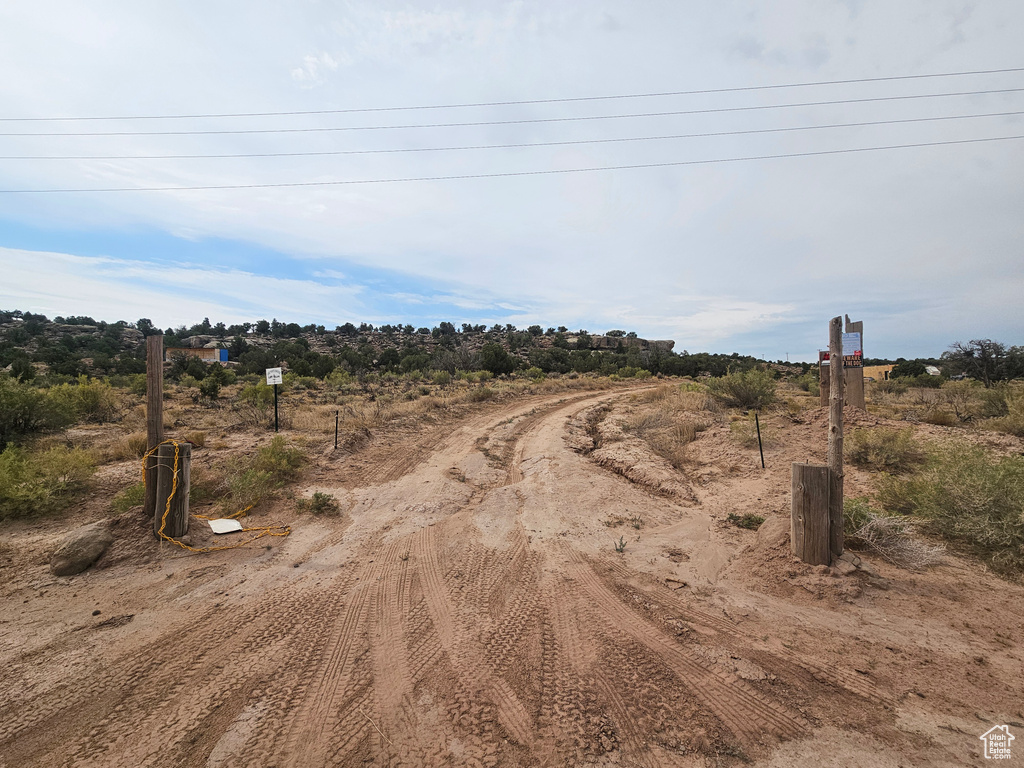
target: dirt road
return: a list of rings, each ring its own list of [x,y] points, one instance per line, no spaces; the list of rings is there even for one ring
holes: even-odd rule
[[[957,754],[958,747],[931,739],[942,715],[919,713],[919,730],[897,727],[908,688],[925,693],[925,683],[867,666],[864,653],[912,653],[919,644],[872,612],[855,619],[834,577],[819,575],[827,606],[816,614],[806,587],[796,597],[748,586],[755,554],[785,555],[762,535],[721,525],[731,487],[737,503],[780,509],[785,505],[784,471],[695,487],[662,484],[654,467],[640,478],[599,463],[575,441],[596,405],[620,406],[628,392],[538,396],[481,411],[452,426],[379,440],[352,457],[325,457],[311,488],[336,495],[345,513],[337,519],[298,517],[292,535],[272,545],[202,556],[165,556],[143,566],[128,562],[63,581],[42,576],[8,591],[0,651],[0,766],[503,766],[699,766],[763,760],[767,764],[825,763],[822,750],[849,765],[891,765]],[[939,644],[961,641],[945,626],[930,628]],[[963,748],[976,751],[975,722]],[[1009,651],[990,665],[1014,665]],[[938,588],[917,600],[944,600]]]

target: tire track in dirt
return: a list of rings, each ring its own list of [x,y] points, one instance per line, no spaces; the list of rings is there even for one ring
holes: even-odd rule
[[[440,564],[436,528],[441,526],[432,526],[423,529],[417,537],[417,549],[425,599],[442,646],[457,667],[457,674],[464,678],[471,675],[477,686],[483,690],[496,708],[497,719],[513,739],[524,745],[529,744],[533,725],[532,718],[509,685],[502,677],[493,675],[482,656],[463,635],[450,604]]]
[[[21,706],[19,714],[4,720],[9,730],[0,746],[4,752],[23,755],[18,764],[29,764],[37,758],[47,765],[95,764],[102,754],[104,764],[143,764],[123,754],[165,755],[175,742],[174,734],[187,733],[235,689],[252,685],[274,665],[278,655],[291,652],[290,633],[304,617],[322,615],[330,609],[325,595],[295,583],[245,610],[213,609],[195,622],[167,633],[145,648],[84,672]],[[55,718],[67,732],[86,735],[53,739],[52,725]],[[170,718],[181,726],[174,731],[158,728],[156,724]],[[135,729],[142,727],[142,737]]]
[[[669,606],[685,621],[699,625],[727,637],[741,637],[755,646],[759,643],[758,638],[727,619],[700,610],[685,602],[672,590],[658,582],[652,582],[643,590],[634,583],[639,575],[620,563],[604,561],[607,571],[615,576],[618,587],[638,592],[657,603]],[[873,683],[854,672],[836,667],[826,668],[803,655],[785,648],[754,650],[762,660],[769,656],[786,667],[802,669],[820,682],[839,686],[873,703],[886,705],[892,703],[891,698],[879,690]],[[650,590],[654,595],[649,594],[646,590]]]
[[[566,547],[569,562],[575,576],[594,601],[595,607],[603,612],[616,626],[665,662],[687,686],[691,687],[744,745],[754,745],[765,732],[785,738],[797,738],[805,733],[809,725],[801,715],[769,700],[734,675],[723,674],[689,653],[681,646],[623,604],[616,594],[608,588],[579,554]]]

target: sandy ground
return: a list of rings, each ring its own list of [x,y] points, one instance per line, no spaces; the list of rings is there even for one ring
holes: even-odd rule
[[[992,576],[976,563],[953,557],[923,573],[907,572],[863,553],[866,569],[847,576],[797,563],[788,552],[790,463],[824,460],[827,415],[820,410],[765,419],[777,437],[762,471],[756,451],[738,447],[723,424],[699,434],[692,469],[681,474],[615,427],[632,395],[622,391],[535,396],[485,405],[452,423],[380,434],[355,454],[324,450],[302,491],[335,494],[344,512],[334,519],[299,515],[283,500],[256,521],[292,524],[293,534],[225,552],[192,556],[153,542],[142,522],[125,515],[115,525],[118,541],[95,569],[60,580],[46,570],[47,555],[75,518],[0,529],[0,766],[565,766],[940,766],[982,765],[980,734],[1000,723],[1023,735],[1021,638],[1024,589]],[[757,533],[727,524],[729,512],[760,514],[768,519]],[[870,477],[852,469],[847,478],[848,494],[868,492]],[[130,481],[135,468],[129,463],[107,472],[107,481]],[[213,540],[194,520],[195,544]]]

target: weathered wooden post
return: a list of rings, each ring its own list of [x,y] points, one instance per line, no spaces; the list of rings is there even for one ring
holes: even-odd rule
[[[158,461],[158,469],[156,487],[156,511],[154,517],[154,533],[158,538],[163,524],[163,534],[175,539],[187,534],[189,521],[189,498],[191,445],[187,443],[176,444],[168,442],[160,445],[157,453]],[[169,496],[171,500],[169,511],[166,504]]]
[[[843,337],[842,318],[836,317],[829,322],[829,340],[828,365],[824,364],[824,355],[820,355],[822,387],[828,381],[829,422],[827,460],[827,466],[793,463],[792,470],[791,548],[794,554],[805,562],[815,565],[828,565],[843,554],[844,541],[843,524],[843,414],[844,398]]]
[[[792,492],[791,547],[795,556],[812,565],[826,565],[830,564],[829,535],[830,522],[829,517],[830,471],[827,466],[795,463],[792,466]]]
[[[842,322],[841,317],[835,317],[829,323],[829,344],[830,368],[838,368],[831,377],[827,462],[830,476],[828,503],[829,531],[828,535],[829,547],[833,558],[838,558],[843,552],[843,481],[844,477],[843,462],[843,415],[844,393]],[[858,373],[863,370],[858,368]]]
[[[844,361],[844,379],[846,387],[845,400],[847,404],[866,411],[863,359],[863,321],[852,322],[846,314],[845,319],[845,333],[849,339],[856,342],[856,346],[843,344],[849,350],[854,350],[847,353],[853,356],[850,361]]]
[[[147,451],[153,451],[147,458],[144,473],[145,486],[144,505],[144,514],[151,517],[155,514],[156,508],[157,469],[158,459],[155,449],[163,441],[163,334],[156,334],[146,337],[147,367],[147,407],[146,412],[147,434]]]

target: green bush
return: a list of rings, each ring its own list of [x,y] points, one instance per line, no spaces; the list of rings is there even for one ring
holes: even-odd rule
[[[467,396],[468,401],[473,402],[481,402],[490,399],[496,394],[495,390],[485,386],[482,387],[471,389]]]
[[[798,377],[794,381],[801,390],[805,391],[814,396],[820,396],[820,387],[818,377],[809,372]]]
[[[81,421],[100,423],[111,421],[116,417],[120,409],[119,399],[115,390],[107,383],[97,380],[90,381],[86,376],[80,375],[76,384],[62,384],[51,388],[47,395],[59,408],[72,413]]]
[[[86,450],[56,447],[40,452],[32,452],[13,446],[8,446],[0,455],[0,519],[26,518],[55,511],[82,489],[95,468],[91,455]]]
[[[865,468],[892,473],[905,472],[920,464],[924,459],[924,452],[915,440],[912,428],[898,430],[881,428],[855,429],[846,439],[844,446],[846,457],[851,463]]]
[[[308,499],[300,499],[297,503],[297,507],[300,512],[309,512],[315,516],[325,515],[328,516],[336,516],[340,514],[340,505],[337,499],[332,495],[318,491],[313,494],[312,498]]]
[[[727,406],[758,410],[762,409],[775,402],[776,390],[776,382],[771,373],[765,370],[753,369],[743,372],[731,372],[722,377],[710,379],[707,385],[710,394]]]
[[[216,378],[212,376],[208,376],[199,383],[199,392],[202,397],[211,400],[216,400],[219,396],[220,392],[221,382]]]
[[[879,502],[889,511],[914,515],[922,519],[926,529],[984,560],[995,570],[1002,573],[1021,575],[1024,565],[1024,456],[997,458],[984,449],[959,442],[930,450],[925,466],[919,473],[905,478],[886,476],[880,484],[877,496]]]
[[[305,455],[301,449],[288,446],[284,438],[279,435],[274,437],[269,445],[258,450],[253,469],[269,473],[274,481],[282,482],[296,479],[306,459]]]
[[[143,504],[145,495],[145,484],[141,481],[127,488],[117,494],[112,501],[112,507],[115,512],[122,513],[126,512],[133,508]]]
[[[0,375],[0,449],[19,438],[37,432],[65,427],[74,422],[74,411],[65,403],[56,401],[40,390],[4,375]]]
[[[874,382],[874,390],[881,393],[896,395],[901,395],[907,392],[909,385],[906,379],[892,378],[888,380],[881,380]]]

